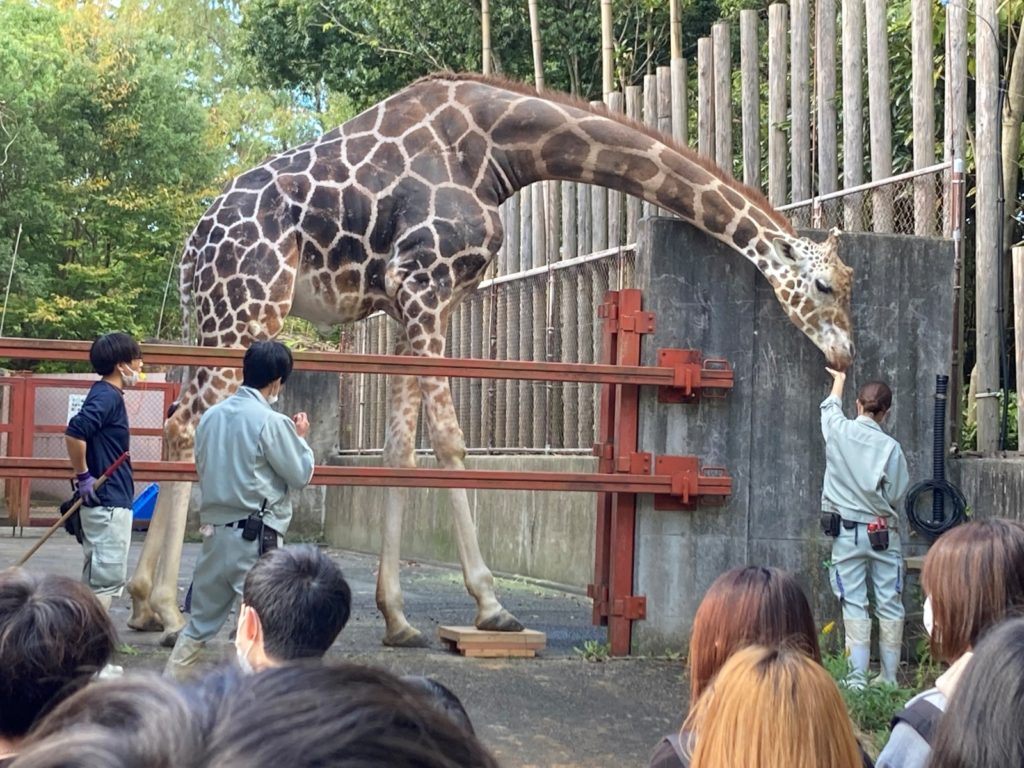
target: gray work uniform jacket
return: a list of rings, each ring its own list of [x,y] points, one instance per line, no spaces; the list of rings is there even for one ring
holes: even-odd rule
[[[274,411],[258,390],[242,386],[232,396],[210,408],[201,418],[196,434],[195,453],[202,498],[199,514],[202,524],[220,525],[244,519],[249,513],[259,511],[264,498],[267,502],[264,523],[284,536],[291,522],[292,510],[289,491],[305,487],[311,479],[314,466],[313,452],[304,439],[298,436],[294,423],[289,417]]]
[[[848,419],[843,415],[841,401],[832,394],[821,403],[821,425],[826,447],[826,465],[822,495],[822,507],[824,511],[837,513],[846,520],[868,524],[876,517],[885,517],[892,528],[898,524],[897,502],[909,486],[909,476],[906,459],[898,442],[883,431],[874,420],[866,416]]]

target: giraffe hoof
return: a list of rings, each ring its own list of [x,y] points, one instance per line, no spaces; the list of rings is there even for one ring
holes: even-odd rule
[[[164,628],[162,623],[155,614],[150,614],[139,617],[133,616],[128,620],[127,624],[130,629],[143,632],[162,632]]]
[[[418,630],[410,626],[406,626],[405,628],[394,634],[388,634],[383,638],[382,642],[385,646],[407,648],[420,648],[429,647],[429,643],[426,637]]]
[[[503,608],[499,612],[485,619],[477,620],[476,627],[481,630],[488,631],[515,632],[522,631],[524,628],[523,624],[513,615]]]
[[[161,638],[159,642],[159,646],[166,648],[174,648],[177,642],[180,633],[180,629],[175,631],[167,632]]]

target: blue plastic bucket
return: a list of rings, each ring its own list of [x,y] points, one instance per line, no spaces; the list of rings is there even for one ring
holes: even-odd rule
[[[133,519],[136,521],[150,521],[154,511],[159,491],[159,485],[156,483],[152,483],[145,488],[133,502]]]

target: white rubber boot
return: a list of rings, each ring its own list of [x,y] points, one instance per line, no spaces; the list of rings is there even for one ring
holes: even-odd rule
[[[205,642],[192,639],[183,633],[180,633],[163,672],[164,676],[176,680],[181,680],[188,677],[206,644]]]
[[[871,619],[844,619],[845,643],[851,670],[843,682],[847,687],[859,689],[863,688],[867,682],[867,676],[870,659]]]
[[[893,621],[879,620],[880,636],[879,649],[881,665],[881,673],[876,682],[892,685],[898,685],[897,674],[902,653],[902,641],[904,624],[902,620]]]

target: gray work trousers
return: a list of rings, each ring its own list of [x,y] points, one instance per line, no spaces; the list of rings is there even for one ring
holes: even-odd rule
[[[182,633],[192,640],[205,642],[217,634],[227,620],[237,598],[241,597],[245,576],[260,556],[260,537],[253,541],[244,541],[240,527],[203,526],[204,535],[201,552],[195,566],[190,618]]]
[[[133,514],[131,508],[103,506],[92,507],[82,506],[79,513],[82,526],[84,561],[81,580],[98,596],[120,597],[126,583]]]

